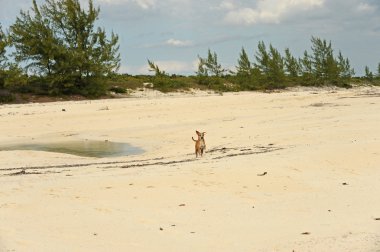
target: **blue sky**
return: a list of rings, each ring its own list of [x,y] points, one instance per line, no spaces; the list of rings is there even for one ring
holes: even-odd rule
[[[94,0],[95,5],[100,6],[101,10],[97,26],[105,27],[108,32],[114,31],[120,38],[120,51],[122,60],[120,72],[132,74],[148,73],[147,58],[153,61],[163,70],[171,74],[193,74],[197,65],[197,56],[206,56],[208,48],[216,52],[219,60],[224,68],[234,69],[242,47],[244,47],[252,60],[259,40],[269,43],[282,52],[287,46],[296,57],[301,56],[304,50],[310,51],[310,39],[312,35],[331,41],[336,51],[340,50],[344,56],[349,58],[358,76],[364,73],[364,68],[367,64],[373,72],[377,72],[377,65],[380,61],[380,0],[243,0],[239,1],[225,0]],[[21,9],[26,10],[31,7],[32,0],[18,0],[10,1],[0,0],[0,22],[5,29],[13,22]],[[87,7],[87,0],[81,0],[83,7]],[[38,0],[38,4],[44,1]]]

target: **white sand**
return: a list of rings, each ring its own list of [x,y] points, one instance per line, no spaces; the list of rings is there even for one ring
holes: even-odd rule
[[[1,145],[83,139],[126,142],[147,150],[144,154],[113,158],[90,158],[57,153],[33,151],[0,151],[0,251],[297,251],[380,251],[380,219],[380,183],[380,89],[367,87],[348,90],[302,89],[270,94],[262,93],[199,94],[163,95],[158,96],[134,94],[140,98],[0,106]],[[195,159],[193,137],[196,129],[206,131],[207,152],[204,157]],[[28,175],[8,176],[24,169]]]

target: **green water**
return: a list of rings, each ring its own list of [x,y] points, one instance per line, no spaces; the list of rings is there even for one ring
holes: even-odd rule
[[[0,147],[0,151],[25,150],[41,151],[61,153],[70,154],[79,156],[90,157],[96,157],[100,158],[105,157],[118,157],[122,156],[140,154],[144,152],[141,148],[135,147],[127,143],[121,143],[106,141],[81,140],[77,141],[70,141],[47,143],[33,143],[13,145],[6,146]]]

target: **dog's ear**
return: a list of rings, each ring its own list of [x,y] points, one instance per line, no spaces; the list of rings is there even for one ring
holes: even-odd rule
[[[196,134],[198,135],[202,134],[197,130],[196,129]]]

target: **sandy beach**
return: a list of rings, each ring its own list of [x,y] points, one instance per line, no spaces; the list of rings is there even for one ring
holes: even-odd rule
[[[0,105],[0,185],[0,251],[277,251],[360,251],[371,252],[380,250],[380,88],[362,87],[351,89],[330,89],[302,88],[272,93],[247,92],[219,94],[208,92],[195,92],[163,95],[152,92],[134,93],[130,98],[116,99],[6,105]],[[101,158],[80,156],[54,152],[27,150],[2,150],[10,145],[25,144],[44,144],[78,140],[127,143],[144,151],[139,154]],[[195,130],[205,131],[206,153],[202,158],[195,158],[194,145]]]

